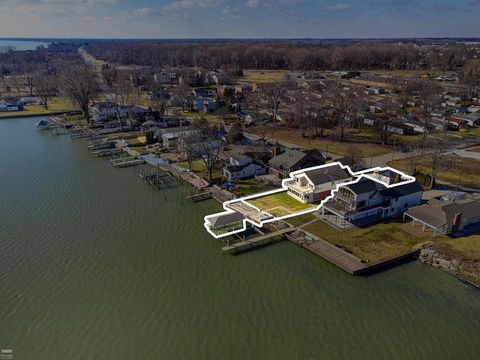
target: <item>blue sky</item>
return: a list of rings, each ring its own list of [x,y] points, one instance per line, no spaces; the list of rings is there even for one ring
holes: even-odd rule
[[[480,0],[274,0],[63,0],[0,0],[0,37],[58,37],[171,38],[263,38],[267,37],[284,38],[312,37],[318,38],[385,37],[431,37],[480,36]]]

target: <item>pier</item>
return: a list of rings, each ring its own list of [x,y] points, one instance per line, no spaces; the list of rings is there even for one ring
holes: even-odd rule
[[[111,160],[111,161],[114,167],[118,168],[122,168],[140,165],[145,164],[145,160],[144,159],[140,159],[136,157],[126,157],[124,158],[117,159]]]
[[[223,252],[228,253],[234,253],[243,252],[259,247],[263,246],[269,243],[277,237],[281,237],[296,230],[289,227],[270,233],[258,236],[254,238],[249,240],[245,240],[231,245],[224,246],[222,249]]]
[[[171,176],[169,173],[158,170],[150,170],[145,168],[138,172],[138,176],[145,182],[151,186],[156,190],[164,189],[170,187],[170,183],[169,180],[173,178]]]

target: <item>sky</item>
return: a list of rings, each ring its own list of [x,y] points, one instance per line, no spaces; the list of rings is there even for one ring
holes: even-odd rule
[[[274,0],[84,0],[0,0],[0,37],[113,38],[366,38],[431,37],[480,37],[480,0]]]

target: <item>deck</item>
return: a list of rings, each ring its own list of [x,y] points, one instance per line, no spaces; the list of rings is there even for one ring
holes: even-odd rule
[[[222,251],[226,253],[234,253],[246,251],[251,249],[265,245],[269,243],[273,238],[282,236],[296,230],[293,228],[286,228],[281,230],[280,230],[267,234],[256,237],[252,239],[243,241],[230,245],[223,247]]]

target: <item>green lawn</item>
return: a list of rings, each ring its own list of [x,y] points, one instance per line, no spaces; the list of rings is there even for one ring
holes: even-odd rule
[[[202,160],[196,160],[192,162],[192,171],[197,175],[208,181],[209,181],[208,176],[208,172],[206,167]],[[214,182],[218,182],[222,180],[223,176],[223,174],[222,169],[214,168],[212,174],[212,181]],[[177,164],[185,169],[189,169],[189,165],[188,162],[184,162]]]
[[[323,221],[321,220],[307,226],[305,230],[351,253],[357,257],[372,264],[380,262],[412,251],[418,248],[420,244],[425,243],[426,239],[419,239],[414,236],[407,233],[399,227],[403,224],[394,220],[386,222],[375,224],[365,228],[356,228],[342,232],[335,229]]]
[[[230,191],[239,197],[242,197],[255,194],[269,191],[278,188],[255,179],[248,179],[246,180],[239,180],[236,184]]]
[[[312,214],[305,214],[303,215],[302,215],[290,218],[286,220],[288,223],[296,227],[299,226],[300,226],[313,220],[317,218]]]
[[[47,111],[43,106],[35,104],[27,105],[25,106],[23,111],[11,112],[1,112],[0,117],[17,117],[39,115],[46,115],[51,113],[60,112],[66,112],[76,110],[65,98],[59,97],[53,97],[49,102]]]
[[[247,201],[261,210],[267,210],[279,207],[283,207],[290,212],[296,212],[308,209],[312,207],[312,205],[303,203],[299,201],[288,195],[287,191],[274,194],[251,200]],[[284,215],[289,214],[288,213],[282,214]]]
[[[243,74],[244,76],[238,79],[238,82],[243,83],[255,83],[259,84],[264,83],[280,82],[286,80],[286,75],[290,71],[280,70],[243,70]]]

